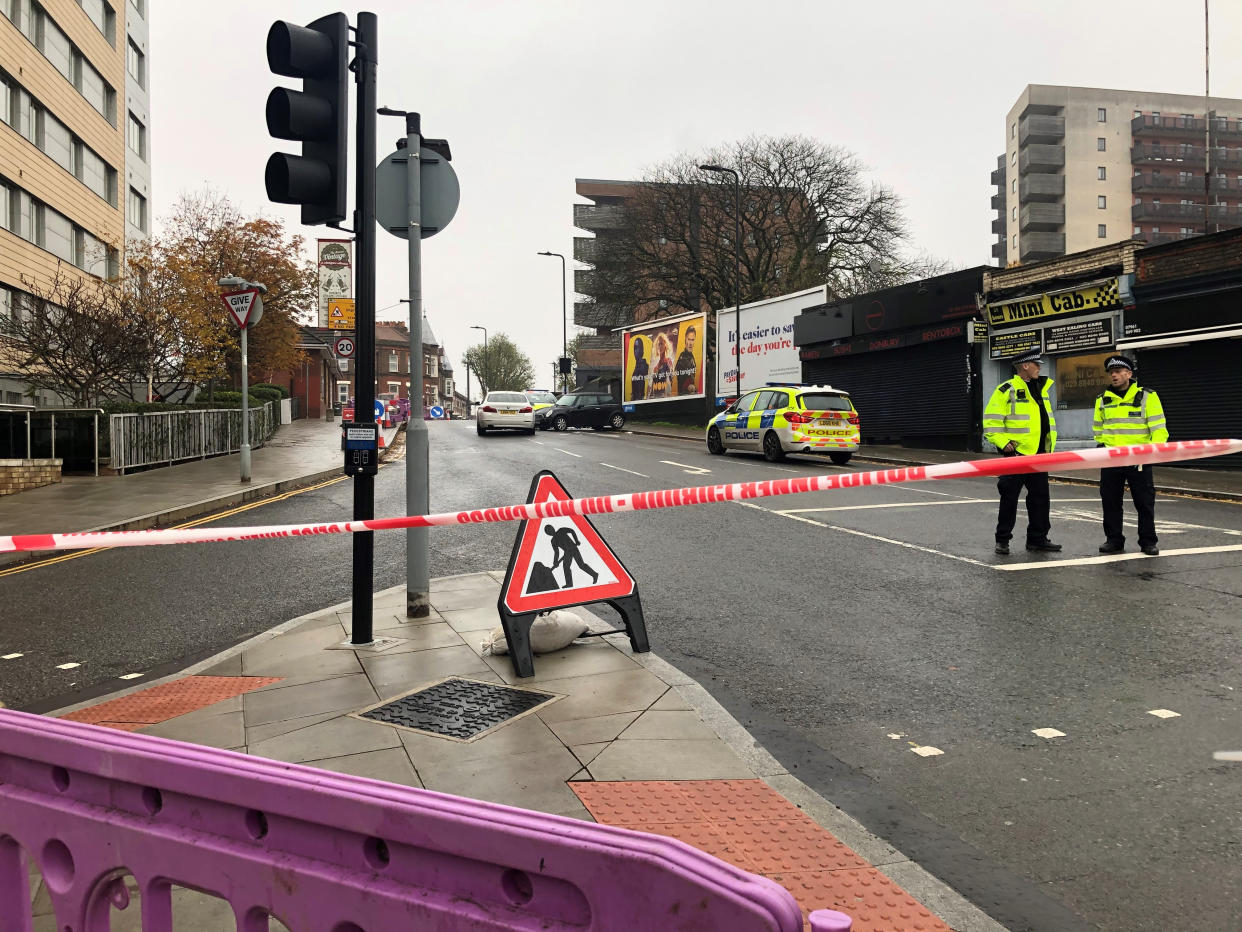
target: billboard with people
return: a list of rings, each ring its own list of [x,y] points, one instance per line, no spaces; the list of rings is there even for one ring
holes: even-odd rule
[[[633,404],[699,397],[704,395],[704,346],[706,342],[706,314],[695,314],[671,320],[666,319],[637,326],[623,332],[622,399],[625,404]]]

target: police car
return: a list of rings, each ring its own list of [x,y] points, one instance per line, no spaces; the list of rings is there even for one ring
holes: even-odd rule
[[[768,383],[764,388],[748,392],[708,422],[706,437],[708,452],[714,455],[724,454],[729,449],[761,451],[769,462],[779,462],[788,453],[826,453],[835,464],[845,464],[860,445],[860,419],[848,393],[830,386],[787,383]]]

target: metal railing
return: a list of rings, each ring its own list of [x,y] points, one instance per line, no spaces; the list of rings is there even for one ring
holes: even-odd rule
[[[98,408],[39,408],[5,403],[0,405],[0,457],[24,449],[24,459],[44,458],[57,459],[57,414],[61,419],[61,459],[66,461],[66,468],[71,468],[67,460],[75,460],[74,468],[89,462],[96,476],[99,469],[99,416],[105,412]],[[86,439],[76,435],[71,422],[84,420],[88,415],[92,421],[88,448]],[[47,424],[40,423],[46,418]]]
[[[794,896],[774,881],[739,868],[673,839],[153,737],[0,709],[0,929],[30,930],[32,912],[30,866],[38,869],[58,930],[104,932],[129,909],[140,910],[143,932],[170,932],[174,927],[174,890],[209,891],[245,930],[267,929],[272,916],[289,929],[352,932],[410,929],[504,930],[559,929],[599,932],[684,928],[758,932],[802,932],[804,919]],[[849,932],[852,919],[839,911],[817,910],[808,917],[812,932]],[[137,888],[139,903],[131,902],[130,883]]]
[[[169,464],[239,451],[241,444],[241,409],[212,409],[206,410],[172,411],[110,415],[111,467],[119,473],[142,466]],[[250,446],[259,448],[274,434],[279,425],[279,413],[272,401],[249,409]]]

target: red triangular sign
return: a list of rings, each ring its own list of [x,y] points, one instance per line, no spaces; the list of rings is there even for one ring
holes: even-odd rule
[[[625,597],[636,592],[636,582],[585,516],[570,516],[522,521],[502,593],[503,604],[514,616]],[[540,473],[528,501],[536,504],[553,500],[571,500],[571,496],[552,473]]]
[[[249,289],[241,292],[223,294],[222,299],[227,309],[239,328],[246,328],[255,300],[259,293],[257,289]]]

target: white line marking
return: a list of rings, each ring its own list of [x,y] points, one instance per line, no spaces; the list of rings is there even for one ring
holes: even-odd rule
[[[827,512],[891,508],[928,507],[943,505],[979,504],[994,504],[994,499],[965,499],[943,502],[906,502],[875,504],[794,509],[781,510],[775,513],[787,515],[797,513]]]
[[[139,678],[143,676],[143,673],[130,673],[119,676],[119,678],[123,680],[129,680]]]
[[[1040,728],[1032,730],[1032,733],[1040,737],[1048,739],[1065,736],[1065,733],[1053,728]]]
[[[1130,560],[1146,560],[1155,559],[1139,552],[1094,557],[1015,564],[993,564],[991,568],[1001,571],[1017,571],[1037,569],[1058,568],[1069,566],[1097,565]],[[1242,551],[1242,545],[1222,545],[1224,546],[1171,549],[1161,551],[1161,557]]]
[[[1242,751],[1218,751],[1213,753],[1213,759],[1220,761],[1229,761],[1242,762]]]
[[[911,748],[912,752],[924,757],[935,756],[945,754],[942,750],[932,746],[919,746]]]
[[[532,439],[531,443],[532,442],[539,445],[545,445],[544,442]]]
[[[57,669],[68,670],[76,668],[82,665],[76,662],[70,662],[56,666]]]
[[[708,474],[712,471],[706,468],[687,465],[671,461],[659,461],[663,464],[672,465],[680,468],[689,475],[703,475]]]
[[[19,658],[24,655],[21,653],[12,653],[3,655],[0,659],[6,660],[10,660]]]
[[[1163,709],[1148,710],[1148,714],[1164,719],[1175,717],[1181,717],[1180,714],[1170,710]]]
[[[649,476],[626,468],[604,463],[600,463],[600,465],[627,473],[645,478],[649,478]]]
[[[578,454],[559,448],[553,448],[558,451],[577,458],[582,458],[580,454]]]
[[[888,738],[896,740],[906,736],[902,733],[888,733],[887,736]]]

